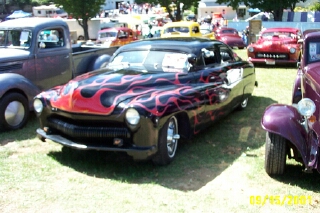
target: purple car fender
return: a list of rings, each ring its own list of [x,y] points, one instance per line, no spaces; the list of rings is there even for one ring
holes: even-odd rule
[[[306,144],[307,133],[303,126],[302,126],[300,122],[301,120],[301,116],[295,107],[289,105],[279,104],[274,104],[267,107],[264,113],[262,118],[261,123],[262,128],[269,132],[277,134],[285,138],[291,142],[297,149],[300,153],[306,166],[307,164],[307,156],[309,155],[307,149],[307,142]]]

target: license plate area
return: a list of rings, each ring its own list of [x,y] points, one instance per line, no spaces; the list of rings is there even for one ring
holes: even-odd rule
[[[275,65],[275,60],[267,59],[265,61],[267,65]]]

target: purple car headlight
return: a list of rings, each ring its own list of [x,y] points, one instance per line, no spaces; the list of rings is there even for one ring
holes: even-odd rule
[[[308,98],[304,98],[298,102],[298,107],[297,107],[300,114],[303,116],[309,117],[312,116],[316,109],[316,105],[315,104],[311,99]]]

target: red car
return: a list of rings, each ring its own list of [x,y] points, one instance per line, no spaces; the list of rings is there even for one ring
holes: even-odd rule
[[[247,50],[248,60],[255,64],[265,64],[269,65],[282,64],[296,64],[300,61],[301,57],[301,46],[298,42],[301,36],[301,31],[296,28],[270,28],[263,31],[260,36],[256,43],[248,44]]]
[[[98,44],[102,44],[105,46],[110,46],[108,47],[117,46],[121,46],[130,43],[130,42],[138,40],[137,36],[135,34],[132,29],[125,27],[116,27],[112,28],[109,28],[101,30],[98,33],[98,38],[96,42]]]
[[[221,28],[215,28],[214,30],[216,39],[225,43],[232,48],[236,47],[240,49],[244,49],[246,46],[246,45],[239,34],[237,30],[233,28],[223,27],[219,27]]]

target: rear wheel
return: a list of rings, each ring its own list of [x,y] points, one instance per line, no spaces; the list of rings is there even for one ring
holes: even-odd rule
[[[265,156],[265,168],[266,172],[270,175],[279,175],[284,173],[286,161],[286,149],[287,147],[286,143],[286,139],[278,135],[273,133],[267,132],[266,135]]]
[[[0,103],[0,129],[1,131],[6,130],[14,130],[24,127],[27,122],[29,115],[29,110],[28,101],[26,97],[21,94],[17,93],[8,93],[1,98]]]
[[[178,144],[179,135],[178,134],[178,124],[177,120],[175,116],[172,116],[166,123],[160,131],[158,145],[158,151],[152,160],[154,164],[159,165],[166,165],[173,161],[173,160],[175,156]]]

